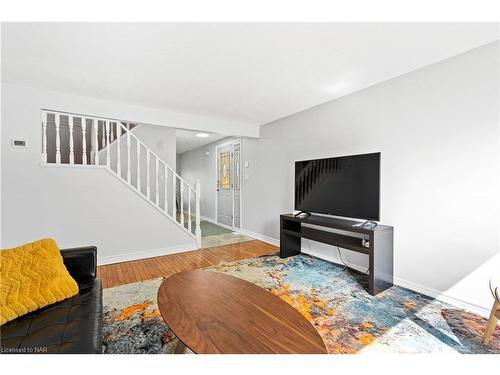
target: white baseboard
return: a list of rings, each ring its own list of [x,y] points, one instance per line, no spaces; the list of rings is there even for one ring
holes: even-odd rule
[[[117,255],[98,257],[98,265],[104,265],[124,262],[154,257],[179,253],[196,250],[197,249],[196,243],[192,244],[180,245],[157,249],[147,250]]]
[[[200,219],[201,221],[205,221],[215,224],[217,224],[214,218],[212,218],[200,215]]]
[[[245,229],[241,229],[241,233],[247,236],[251,237],[276,246],[279,246],[280,242],[279,239],[277,239],[267,236],[254,232]]]
[[[237,232],[240,232],[241,234],[241,229],[236,227],[232,227],[221,223],[218,223],[215,219],[208,217],[200,215],[200,220],[206,221],[221,227]]]
[[[489,309],[457,298],[446,295],[446,293],[440,292],[434,289],[423,286],[394,276],[394,284],[407,289],[420,293],[456,307],[472,312],[487,318],[490,313]],[[302,252],[327,261],[343,266],[339,260],[332,256],[324,256],[326,255],[312,250],[302,248]],[[361,272],[366,272],[366,268],[352,263],[348,263],[349,267]]]
[[[319,252],[317,252],[311,249],[306,248],[302,247],[302,253],[308,254],[317,258],[321,259],[337,264],[341,266],[344,266],[339,259],[333,256],[329,256]],[[351,268],[360,272],[365,273],[366,271],[366,267],[363,267],[346,261],[346,264]]]
[[[394,279],[394,283],[399,286],[415,291],[433,298],[442,302],[447,303],[454,306],[477,314],[486,318],[488,318],[490,313],[489,309],[470,302],[447,295],[446,292],[441,292],[434,289],[430,288],[396,277]]]
[[[487,318],[490,312],[489,309],[448,295],[447,294],[398,277],[394,277],[394,284],[414,291],[423,294],[454,306],[477,314]],[[104,265],[160,256],[190,251],[197,249],[196,244],[191,245],[181,245],[158,249],[149,250],[112,256],[98,257],[98,265]],[[277,239],[244,229],[240,232],[245,235],[279,247],[279,239]],[[303,248],[302,252],[327,261],[343,266],[336,257],[323,254],[307,248]],[[349,263],[349,267],[361,272],[365,272],[366,268],[353,264]],[[214,222],[211,218],[199,217],[203,220]]]

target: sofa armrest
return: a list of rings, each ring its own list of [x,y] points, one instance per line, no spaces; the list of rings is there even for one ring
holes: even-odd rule
[[[97,266],[97,247],[93,246],[88,246],[86,247],[82,247],[65,249],[61,249],[61,253],[65,265],[71,275],[78,284],[94,280],[96,278]]]

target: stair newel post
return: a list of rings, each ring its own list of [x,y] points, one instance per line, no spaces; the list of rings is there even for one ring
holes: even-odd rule
[[[127,130],[126,134],[127,150],[127,181],[130,185],[131,181],[131,142],[130,131]]]
[[[189,232],[192,232],[192,228],[191,209],[191,188],[188,184],[187,189],[188,187],[188,228]]]
[[[59,164],[61,163],[60,142],[60,118],[58,114],[55,114],[55,118],[56,136],[56,163]]]
[[[148,149],[146,147],[146,161],[147,159],[146,166],[146,175],[147,193],[147,197],[149,201],[150,199],[150,153]]]
[[[101,148],[104,148],[106,144],[105,132],[105,128],[104,123],[102,127],[101,138]],[[97,119],[95,120],[98,122],[100,122]]]
[[[68,117],[69,131],[69,162],[70,164],[74,164],[74,145],[73,126],[74,126],[73,122],[73,118],[70,114]]]
[[[106,145],[107,143],[106,152],[106,164],[109,169],[110,167],[110,122],[105,120],[104,122],[105,126],[106,136]]]
[[[184,184],[182,180],[180,180],[180,221],[182,227],[184,227],[184,186],[183,186]]]
[[[98,121],[99,120],[95,119],[92,124],[94,132],[93,131],[94,135],[93,140],[94,140],[93,145],[94,165],[99,165],[99,149],[98,134],[99,126]],[[86,120],[82,116],[82,127]]]
[[[114,141],[114,127],[113,123],[110,122],[110,140],[111,142]]]
[[[82,123],[82,164],[87,165],[87,152],[86,133],[86,119],[81,119],[83,120]]]
[[[121,170],[121,148],[120,143],[121,129],[118,122],[116,122],[116,130],[117,154],[117,173],[120,178],[121,178],[122,175]]]
[[[43,163],[47,163],[47,121],[48,113],[46,112],[42,112],[41,118],[42,124],[42,161]]]
[[[176,178],[177,178],[176,174],[172,169],[172,218],[176,221],[177,221],[176,214]]]
[[[157,156],[155,158],[155,204],[159,205],[159,175],[158,177],[159,169],[159,160]]]
[[[169,214],[168,213],[168,187],[167,182],[168,182],[167,178],[168,174],[168,170],[166,164],[164,164],[164,207],[165,213]]]
[[[140,143],[138,139],[136,139],[136,145],[137,163],[137,189],[141,194],[141,187],[140,168],[140,160],[141,148]]]
[[[196,208],[195,206],[196,213],[195,211],[196,216],[195,218],[196,222],[195,233],[197,241],[198,247],[199,249],[201,246],[201,240],[200,209],[200,200],[201,188],[199,180],[197,180],[195,186],[196,192],[195,201]]]

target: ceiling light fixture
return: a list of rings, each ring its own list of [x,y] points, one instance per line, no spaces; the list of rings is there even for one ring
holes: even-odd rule
[[[196,137],[205,138],[209,136],[209,134],[205,133],[198,133],[197,132]]]

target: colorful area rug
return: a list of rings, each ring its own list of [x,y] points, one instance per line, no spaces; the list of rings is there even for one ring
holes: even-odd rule
[[[290,304],[303,314],[317,330],[323,339],[329,353],[354,353],[377,352],[412,353],[440,353],[447,352],[470,353],[500,353],[500,327],[498,327],[489,346],[483,346],[481,341],[486,319],[474,314],[400,287],[394,287],[373,298],[363,289],[367,281],[367,276],[310,256],[302,255],[284,259],[273,255],[253,258],[208,268],[208,271],[227,273],[254,283],[272,292]],[[178,340],[161,319],[156,302],[156,294],[162,278],[104,290],[104,353],[173,353]]]

